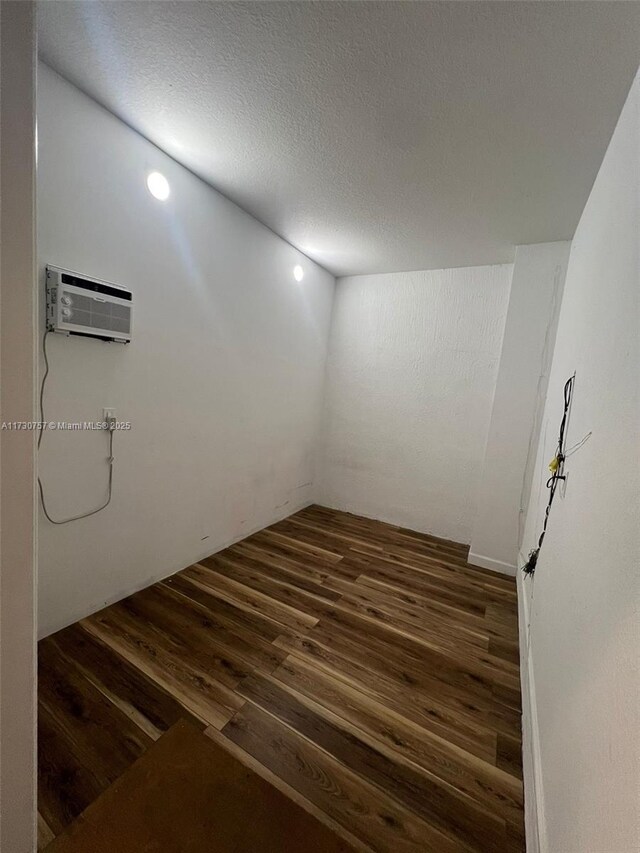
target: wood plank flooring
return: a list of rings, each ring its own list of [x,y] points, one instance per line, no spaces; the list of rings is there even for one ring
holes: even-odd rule
[[[39,826],[42,846],[56,836],[179,719],[185,718],[325,823],[356,849],[381,852],[516,851],[524,850],[516,581],[466,565],[468,547],[315,505],[42,641],[39,650]]]
[[[218,745],[200,729],[181,719],[165,733],[112,785],[47,847],[47,853],[198,853],[240,853],[245,850],[260,853],[280,853],[292,849],[303,849],[308,853],[353,853],[353,848],[283,792],[230,753],[225,745]],[[251,803],[251,820],[246,819],[247,803]]]

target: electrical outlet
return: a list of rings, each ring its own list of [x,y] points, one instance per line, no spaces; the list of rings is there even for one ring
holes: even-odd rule
[[[115,408],[105,407],[103,410],[103,422],[106,422],[111,430],[115,429],[116,417]]]

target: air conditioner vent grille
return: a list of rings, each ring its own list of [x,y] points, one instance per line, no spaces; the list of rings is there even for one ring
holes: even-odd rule
[[[108,330],[124,334],[130,334],[131,307],[112,302],[103,302],[75,293],[70,293],[65,290],[62,296],[69,300],[67,306],[63,310],[63,317],[67,322],[92,328]]]

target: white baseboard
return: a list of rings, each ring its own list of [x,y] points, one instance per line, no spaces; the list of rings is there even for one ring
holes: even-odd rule
[[[511,576],[515,576],[517,571],[516,566],[508,563],[490,558],[470,552],[467,559],[467,562],[473,565]]]
[[[547,853],[544,801],[541,771],[541,756],[534,674],[529,637],[530,616],[529,611],[529,585],[533,579],[518,571],[517,576],[517,585],[519,620],[520,673],[522,697],[522,725],[523,771],[525,806],[526,853]]]

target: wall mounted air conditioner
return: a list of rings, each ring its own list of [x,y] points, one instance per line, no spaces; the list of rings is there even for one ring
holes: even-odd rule
[[[88,336],[110,341],[126,343],[131,340],[133,303],[132,292],[123,287],[48,265],[46,269],[47,330],[72,335]]]

